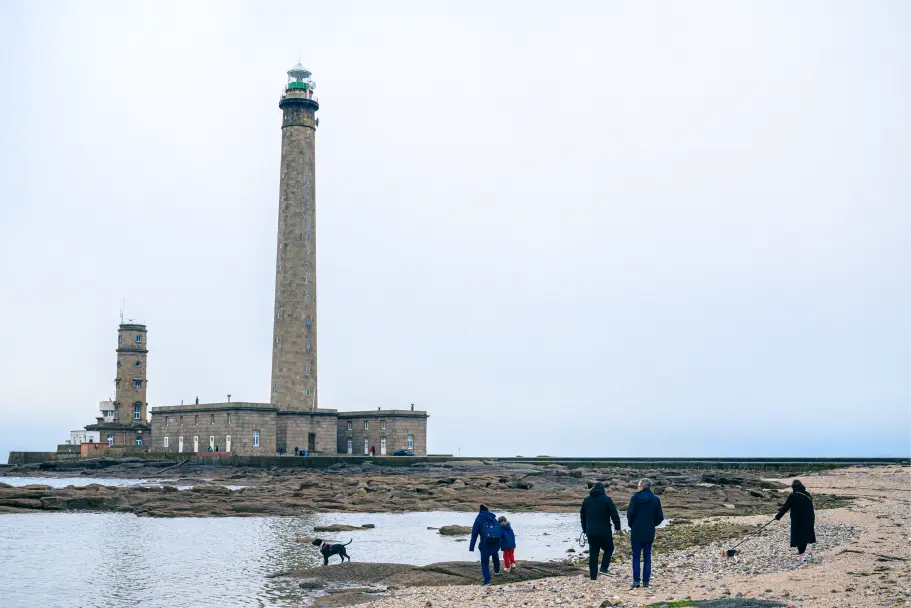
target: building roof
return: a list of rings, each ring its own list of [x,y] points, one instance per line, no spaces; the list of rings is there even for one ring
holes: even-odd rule
[[[339,418],[378,418],[401,417],[426,418],[429,417],[426,411],[414,410],[377,410],[349,411],[339,412]]]
[[[152,415],[158,414],[185,413],[205,413],[214,411],[235,410],[277,411],[277,406],[269,403],[233,402],[225,402],[223,403],[207,403],[166,406],[157,406],[150,408]]]

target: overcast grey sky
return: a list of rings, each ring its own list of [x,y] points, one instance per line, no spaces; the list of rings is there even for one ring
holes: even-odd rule
[[[298,52],[318,83],[321,106],[317,144],[320,406],[356,410],[415,404],[428,411],[431,452],[500,455],[909,455],[911,435],[911,17],[907,1],[358,3],[350,2],[0,2],[0,253],[0,462],[9,449],[51,449],[97,415],[97,401],[112,395],[119,308],[149,327],[149,403],[160,406],[191,399],[268,401],[280,150],[279,94]]]

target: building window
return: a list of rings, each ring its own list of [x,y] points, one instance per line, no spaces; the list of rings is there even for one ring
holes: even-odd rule
[[[226,421],[229,426],[231,423],[231,415],[229,412],[226,416]]]
[[[311,299],[311,297],[309,294],[305,296],[305,300],[308,301],[312,300]]]
[[[386,420],[381,420],[381,430],[386,430]]]
[[[179,425],[183,426],[183,417],[181,414],[179,417]]]
[[[307,225],[306,228],[307,231],[310,231],[311,230],[311,226],[309,225]]]
[[[306,271],[305,276],[307,277],[305,278],[310,278],[310,271]]]
[[[141,361],[137,360],[135,363],[135,367],[141,367]]]
[[[311,368],[310,364],[307,364],[305,368],[307,373],[310,373],[311,369]]]
[[[142,343],[142,337],[141,335],[137,335],[136,338],[136,343]]]
[[[414,435],[408,435],[407,441],[408,449],[413,451],[414,447]]]
[[[305,320],[305,325],[308,327],[312,326],[311,325],[311,319],[308,315]]]
[[[195,425],[198,425],[199,423],[199,415],[194,415],[194,419]]]
[[[113,446],[114,439],[114,435],[112,434],[108,434],[107,437],[107,443],[109,447],[112,446]]]
[[[275,315],[275,319],[278,320],[279,320],[280,316],[280,312],[278,311],[276,311]]]
[[[164,437],[163,442],[163,446],[164,448],[168,448],[169,446],[169,439],[168,437]]]
[[[122,341],[123,336],[121,335],[119,335],[118,338],[118,344],[122,344],[123,339]]]
[[[279,337],[277,334],[275,337],[275,344],[279,344]]]
[[[273,392],[277,392],[277,383],[273,383]]]
[[[364,420],[364,428],[365,430],[369,430],[369,421]]]
[[[277,271],[281,272],[281,266],[279,263],[277,266]]]
[[[141,436],[137,435],[135,439],[135,445],[137,446],[141,446],[143,445],[143,441]]]
[[[369,442],[368,438],[365,437],[364,442],[364,453],[365,455],[369,455]]]
[[[135,381],[134,379],[134,387],[137,388],[141,388],[142,386],[142,380],[140,380],[136,379]]]
[[[215,424],[215,416],[216,415],[212,414],[210,420],[210,424]]]
[[[169,417],[167,416],[164,417],[166,427],[167,426],[169,426]]]
[[[346,428],[348,432],[352,431],[353,426],[352,422],[348,421],[347,424]]]
[[[281,293],[281,289],[279,287],[277,290],[277,294],[280,298]]]
[[[305,394],[307,397],[311,396],[311,391],[310,389],[306,389]]]
[[[141,405],[139,404],[134,404],[133,409],[134,416],[134,420],[140,420],[141,418]]]
[[[311,347],[311,345],[310,341],[307,341],[306,344],[306,348],[308,351]]]
[[[253,441],[252,445],[255,447],[259,447],[259,431],[254,430],[253,433]]]
[[[115,406],[114,413],[114,417],[115,419],[119,419],[119,406]]]

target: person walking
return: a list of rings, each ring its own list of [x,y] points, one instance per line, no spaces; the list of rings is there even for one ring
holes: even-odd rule
[[[611,529],[611,521],[616,531],[621,531],[621,524],[618,511],[612,499],[606,495],[604,485],[599,482],[594,484],[590,491],[589,496],[584,499],[580,511],[582,531],[587,536],[589,545],[589,567],[591,580],[596,580],[599,573],[610,576],[609,567],[614,549],[613,536]],[[599,554],[603,548],[604,556],[599,570]]]
[[[627,511],[627,520],[630,527],[630,536],[632,552],[633,580],[632,588],[640,588],[640,554],[643,562],[641,581],[645,588],[650,587],[651,569],[651,551],[656,533],[656,527],[663,521],[664,517],[660,500],[651,490],[651,481],[647,478],[642,478],[638,483],[636,493],[631,498]]]
[[[469,551],[473,552],[476,544],[479,539],[478,548],[480,553],[482,574],[485,586],[492,584],[489,566],[489,562],[492,557],[495,576],[500,574],[499,552],[502,534],[502,529],[494,513],[490,512],[486,505],[481,504],[472,529]]]
[[[774,518],[779,521],[789,510],[791,523],[790,538],[790,547],[797,547],[798,555],[802,562],[806,560],[805,552],[808,545],[816,542],[815,533],[815,513],[812,498],[802,483],[795,479],[792,483],[792,492]]]
[[[497,520],[501,527],[501,548],[503,552],[503,567],[508,573],[517,567],[514,555],[516,547],[515,534],[510,523],[505,516],[500,516]]]

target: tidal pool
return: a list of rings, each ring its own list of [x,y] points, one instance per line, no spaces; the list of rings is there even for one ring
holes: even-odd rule
[[[74,608],[112,608],[136,604],[148,608],[172,608],[176,606],[214,606],[225,608],[256,606],[298,607],[305,595],[291,578],[266,579],[266,575],[289,569],[320,565],[321,559],[313,545],[295,542],[295,538],[313,536],[354,542],[347,548],[354,561],[391,562],[424,565],[434,562],[477,559],[477,553],[469,553],[465,537],[445,537],[428,528],[451,524],[472,525],[474,513],[426,512],[397,514],[317,514],[299,517],[204,518],[142,519],[131,514],[49,513],[0,515],[0,597],[4,608]],[[517,560],[546,560],[564,558],[580,532],[577,514],[507,513],[517,534]],[[377,528],[351,532],[314,534],[313,526],[336,523],[354,525],[373,523]]]

